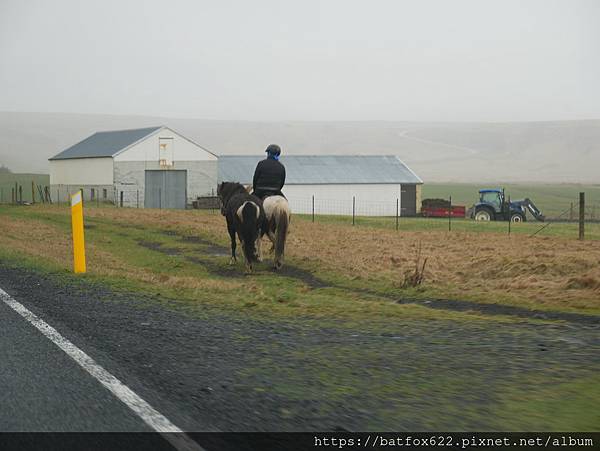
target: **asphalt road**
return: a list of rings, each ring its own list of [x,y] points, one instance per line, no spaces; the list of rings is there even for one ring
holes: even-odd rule
[[[491,413],[508,388],[523,385],[523,377],[537,376],[523,387],[533,391],[589,373],[597,367],[600,339],[597,323],[503,324],[480,322],[399,322],[395,333],[329,328],[297,321],[293,323],[261,321],[242,316],[225,316],[217,310],[185,311],[165,298],[115,292],[98,285],[74,283],[0,263],[0,288],[50,325],[183,431],[449,430],[453,428],[492,430],[505,423]],[[0,301],[0,431],[151,431],[145,422],[44,335],[5,304]],[[399,380],[407,389],[378,396],[371,388],[386,390]],[[447,385],[444,378],[465,383]],[[359,350],[363,362],[353,358]],[[205,446],[209,450],[223,448]]]
[[[2,361],[0,368],[0,379],[2,383],[0,394],[0,429],[4,431],[75,431],[150,431],[151,429],[124,404],[113,395],[71,358],[17,313],[4,303],[0,303],[0,354]]]

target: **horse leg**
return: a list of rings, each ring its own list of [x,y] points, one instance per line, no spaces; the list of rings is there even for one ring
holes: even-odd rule
[[[232,265],[236,263],[237,262],[236,253],[236,248],[237,244],[236,239],[236,235],[235,228],[231,225],[228,222],[228,231],[230,236],[231,242],[231,256],[230,263],[228,264]]]
[[[269,239],[270,240],[272,245],[269,251],[271,253],[273,253],[275,249],[275,242],[276,238],[274,232],[269,230],[267,234]]]
[[[272,254],[274,252],[275,248],[276,236],[275,237],[276,225],[275,218],[273,218],[270,223],[267,232],[268,237],[272,244],[271,248],[269,252]]]
[[[260,232],[256,241],[257,256],[257,260],[258,262],[262,262],[263,261],[262,256],[261,246],[262,240],[261,234]]]
[[[276,235],[276,239],[274,245],[275,249],[274,268],[279,271],[283,265],[285,244],[287,236],[289,224],[289,219],[288,213],[284,211],[278,218],[277,225]]]
[[[251,274],[253,269],[251,260],[247,258],[245,258],[246,275],[247,274]],[[242,247],[244,250],[244,256],[246,256],[245,245],[245,244],[242,240]]]

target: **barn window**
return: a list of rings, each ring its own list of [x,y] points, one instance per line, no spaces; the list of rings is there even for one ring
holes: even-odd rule
[[[173,166],[173,138],[159,138],[159,163],[161,167],[168,167]]]

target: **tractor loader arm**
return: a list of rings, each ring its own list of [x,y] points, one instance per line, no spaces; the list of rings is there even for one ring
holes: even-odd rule
[[[544,221],[545,217],[541,212],[529,198],[526,198],[526,199],[514,202],[516,203],[514,204],[520,205],[526,208],[531,213],[533,217],[539,221]]]

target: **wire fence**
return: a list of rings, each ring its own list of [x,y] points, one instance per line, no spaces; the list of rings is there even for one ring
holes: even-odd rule
[[[321,198],[315,196],[288,199],[293,213],[316,223],[331,223],[411,231],[484,232],[507,233],[505,234],[549,235],[583,239],[600,239],[600,203],[598,198],[586,203],[584,194],[583,199],[564,200],[560,202],[540,203],[542,216],[535,217],[525,206],[521,216],[499,214],[492,216],[489,221],[475,221],[475,206],[453,205],[451,195],[444,199],[435,199],[444,202],[440,207],[425,208],[425,201],[422,208],[403,207],[400,198],[387,200],[367,200],[354,197],[345,200]],[[546,207],[549,214],[543,214]]]
[[[330,223],[401,230],[426,231],[484,231],[509,234],[520,233],[533,236],[556,235],[573,238],[600,239],[600,199],[587,199],[583,193],[583,197],[567,200],[540,202],[539,206],[543,215],[543,220],[538,220],[526,208],[523,217],[524,221],[514,222],[500,214],[488,221],[475,221],[472,206],[454,205],[450,195],[445,199],[433,199],[439,202],[433,207],[425,201],[417,208],[413,198],[412,205],[403,205],[401,198],[383,200],[361,198],[354,196],[345,199],[323,198],[315,195],[288,198],[293,214],[317,223]],[[4,186],[0,191],[0,203],[37,203],[70,204],[70,197],[82,188],[74,186],[49,187],[32,182],[11,186],[10,194]],[[82,189],[83,197],[88,206],[109,206],[119,208],[145,208],[144,190],[136,185],[121,185]],[[193,199],[186,199],[185,208],[197,208],[214,212],[219,210],[217,198],[212,194],[203,196],[197,196]],[[164,199],[169,199],[169,192],[158,194],[157,208],[167,209],[171,206]]]
[[[50,190],[48,185],[36,183],[36,181],[28,182],[22,183],[6,183],[0,184],[0,204],[25,204],[41,202],[42,203],[46,202],[50,203]]]

